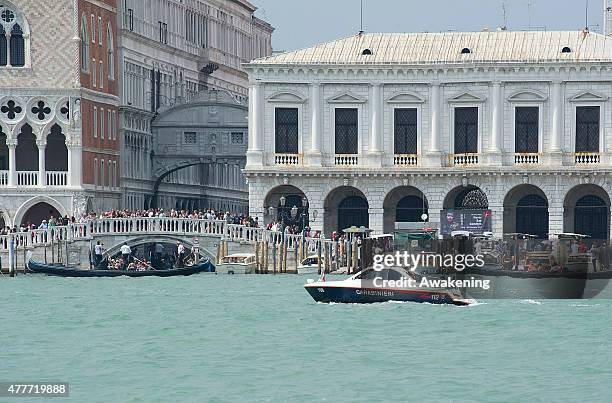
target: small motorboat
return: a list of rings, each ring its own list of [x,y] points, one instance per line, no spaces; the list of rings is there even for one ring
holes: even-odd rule
[[[311,255],[304,259],[297,268],[297,274],[303,275],[306,274],[319,274],[319,259],[318,255]],[[324,268],[324,259],[322,256],[320,266],[323,271]]]
[[[326,303],[372,303],[392,301],[413,302],[440,304],[449,304],[462,306],[476,303],[473,299],[464,298],[458,288],[422,286],[430,282],[428,278],[400,267],[390,267],[380,270],[376,270],[372,268],[368,268],[342,281],[325,281],[325,275],[317,281],[308,282],[304,287],[315,301]],[[437,283],[442,284],[441,278]]]
[[[216,274],[254,274],[257,268],[256,255],[251,253],[237,253],[235,254],[229,255],[222,258],[216,267]]]
[[[88,270],[54,264],[48,264],[40,263],[30,259],[28,262],[28,269],[33,272],[56,276],[71,277],[118,277],[122,276],[133,277],[160,277],[187,276],[200,273],[215,272],[215,267],[210,261],[206,260],[193,265],[180,268],[167,269],[161,270],[150,269],[144,270],[124,270],[102,269],[96,269]]]

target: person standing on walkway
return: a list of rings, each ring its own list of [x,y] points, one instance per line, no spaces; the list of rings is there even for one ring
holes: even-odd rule
[[[103,246],[100,241],[97,241],[96,245],[94,247],[94,266],[96,267],[101,263],[103,255]]]

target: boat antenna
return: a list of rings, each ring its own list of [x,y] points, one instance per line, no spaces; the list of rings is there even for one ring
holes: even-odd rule
[[[588,21],[589,23],[588,18],[589,4],[589,0],[586,0],[585,9],[585,26],[584,30],[587,31],[589,31],[588,24],[589,26]]]
[[[507,19],[507,6],[506,1],[503,1],[502,5],[503,19],[503,25],[502,30],[506,30],[508,26]]]

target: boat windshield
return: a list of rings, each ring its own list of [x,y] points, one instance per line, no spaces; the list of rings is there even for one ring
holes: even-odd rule
[[[372,280],[378,278],[385,280],[400,280],[404,275],[399,271],[394,269],[386,268],[381,270],[377,270],[370,268],[363,271],[356,276],[355,275],[355,279],[364,280]]]
[[[309,257],[311,258],[307,258],[302,261],[302,265],[317,265],[318,263],[318,258],[316,257]]]
[[[227,256],[222,259],[222,263],[237,263],[242,264],[247,263],[247,257],[241,256]]]

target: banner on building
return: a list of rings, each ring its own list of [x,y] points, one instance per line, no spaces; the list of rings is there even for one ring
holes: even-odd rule
[[[475,235],[480,235],[492,232],[492,214],[491,210],[485,209],[465,209],[459,210],[449,209],[441,210],[440,221],[441,235],[450,235],[454,231],[465,231],[470,232]]]

